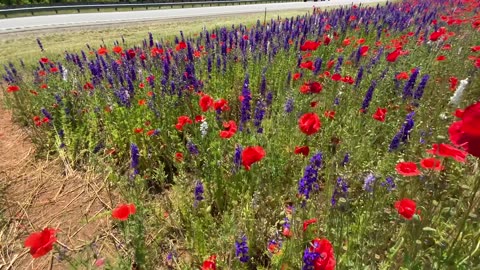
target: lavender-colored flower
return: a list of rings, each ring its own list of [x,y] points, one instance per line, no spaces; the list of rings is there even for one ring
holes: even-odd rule
[[[339,56],[337,60],[336,67],[335,65],[334,73],[336,73],[340,72],[341,67],[343,63],[343,56]]]
[[[261,123],[264,117],[265,113],[265,108],[266,106],[264,102],[260,100],[259,100],[256,105],[255,111],[254,114],[254,120],[253,122],[255,127],[257,127],[257,133],[263,133],[263,128],[261,127]]]
[[[38,45],[42,52],[44,51],[44,48],[39,38],[36,39]]]
[[[271,106],[272,105],[273,97],[273,92],[271,91],[269,91],[266,96],[266,104],[267,106]]]
[[[341,163],[341,167],[342,165],[343,167],[347,165],[350,161],[350,157],[349,153],[346,153]]]
[[[293,111],[294,107],[294,101],[293,97],[290,97],[286,102],[284,107],[284,111],[287,113],[291,113]]]
[[[318,174],[318,170],[321,168],[322,164],[322,154],[323,153],[319,152],[312,156],[312,157],[310,161],[310,164],[306,166],[303,177],[299,180],[298,192],[302,195],[307,199],[310,197],[310,193],[314,186],[317,182]]]
[[[361,67],[359,68],[355,82],[355,87],[356,89],[359,85],[363,77],[363,74],[364,70],[363,66],[359,66]]]
[[[304,264],[302,268],[302,270],[310,270],[315,269],[315,267],[314,263],[321,255],[318,253],[313,249],[310,252],[310,247],[307,247],[304,251],[303,260]]]
[[[415,84],[415,82],[419,73],[419,68],[415,68],[411,75],[410,75],[409,79],[405,84],[404,88],[403,89],[403,99],[405,99],[412,96],[412,91]]]
[[[317,58],[314,63],[314,68],[313,73],[316,75],[318,75],[321,70],[322,66],[322,60],[321,58]]]
[[[399,147],[400,143],[401,142],[406,143],[409,137],[409,135],[414,126],[414,122],[413,118],[416,112],[412,112],[407,115],[404,123],[397,134],[396,134],[392,140],[389,147],[389,151],[391,151],[395,150]]]
[[[244,235],[243,234],[240,241],[235,241],[235,257],[237,257],[240,261],[240,262],[244,263],[248,262],[249,258],[248,253],[249,249],[247,243],[247,237]]]
[[[385,187],[386,187],[388,191],[393,191],[396,187],[396,185],[394,181],[393,177],[387,177],[385,181],[380,184]]]
[[[232,171],[235,172],[240,168],[241,164],[241,155],[243,150],[241,145],[237,145],[235,149],[234,157],[233,159],[234,167]]]
[[[133,176],[135,176],[137,173],[138,175],[139,157],[140,157],[139,153],[139,149],[137,145],[133,143],[132,142],[130,146],[131,158],[131,168],[135,169],[134,170],[134,172]]]
[[[260,88],[260,92],[261,96],[265,96],[265,93],[267,85],[266,76],[265,71],[266,73],[266,68],[265,68],[262,73],[261,80]]]
[[[53,118],[49,111],[48,110],[44,108],[42,108],[41,111],[43,115],[51,121]]]
[[[339,197],[343,197],[344,199],[347,195],[348,189],[348,185],[346,181],[341,177],[338,177],[336,183],[334,191],[332,195],[331,202],[332,206],[335,206],[337,201],[338,196]]]
[[[426,75],[423,76],[415,92],[414,93],[414,99],[419,100],[420,100],[423,95],[424,90],[428,81],[430,77],[427,73]]]
[[[367,91],[363,102],[362,105],[362,109],[363,113],[366,113],[367,108],[368,108],[370,103],[373,96],[373,93],[375,89],[377,82],[374,80],[372,80],[371,85]]]
[[[195,199],[194,203],[194,207],[197,207],[200,201],[201,201],[205,198],[203,196],[204,192],[204,188],[202,183],[199,179],[196,183],[194,190],[194,195]]]
[[[241,116],[240,125],[239,130],[242,131],[247,121],[250,120],[251,116],[250,115],[251,111],[251,107],[250,103],[251,99],[251,93],[249,87],[249,75],[247,74],[245,78],[242,91],[242,95],[243,99],[241,103],[241,110],[240,108]]]
[[[368,192],[373,192],[373,188],[376,177],[371,173],[365,177],[364,182],[363,189]]]
[[[188,141],[186,145],[186,146],[188,150],[191,155],[198,155],[199,153],[199,151],[197,147],[192,141]]]

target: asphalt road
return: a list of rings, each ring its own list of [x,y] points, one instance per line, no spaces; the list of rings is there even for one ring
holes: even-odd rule
[[[206,7],[177,9],[154,10],[119,12],[106,12],[75,14],[53,15],[0,19],[0,34],[50,29],[73,27],[113,24],[119,23],[149,21],[162,21],[174,19],[201,17],[208,17],[222,15],[229,15],[251,13],[268,11],[280,11],[304,9],[309,9],[315,7],[324,7],[355,4],[364,3],[362,4],[381,2],[386,0],[330,0],[330,1],[278,3],[229,6]]]

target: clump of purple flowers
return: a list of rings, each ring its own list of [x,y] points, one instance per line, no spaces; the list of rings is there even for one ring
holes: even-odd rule
[[[194,202],[194,207],[197,207],[200,201],[201,201],[205,198],[203,196],[204,192],[204,189],[203,184],[199,179],[196,183],[194,190],[195,201]]]
[[[131,168],[135,169],[134,170],[133,176],[137,175],[139,172],[138,168],[139,164],[139,157],[140,157],[139,153],[139,149],[137,145],[133,143],[132,142],[130,147],[131,157]]]
[[[300,179],[299,184],[298,190],[299,194],[304,195],[307,200],[310,196],[310,193],[316,184],[318,176],[318,170],[321,168],[322,164],[322,154],[323,153],[319,152],[313,156],[312,157],[310,161],[310,163],[305,169],[304,176]]]
[[[374,175],[375,174],[370,173],[365,177],[364,182],[363,189],[368,192],[373,192],[374,183],[376,179]]]
[[[416,112],[412,112],[407,115],[404,123],[397,134],[394,137],[391,142],[389,147],[389,151],[391,151],[395,150],[399,147],[401,142],[406,143],[409,137],[409,135],[412,130],[414,126],[414,122],[413,118]]]
[[[337,180],[334,191],[332,195],[331,202],[332,206],[335,206],[337,202],[337,199],[340,197],[346,198],[348,190],[348,185],[346,181],[341,177],[338,177]]]
[[[248,253],[249,249],[247,243],[247,238],[244,234],[239,241],[235,241],[235,257],[237,257],[240,261],[240,262],[244,263],[248,262],[249,258]]]

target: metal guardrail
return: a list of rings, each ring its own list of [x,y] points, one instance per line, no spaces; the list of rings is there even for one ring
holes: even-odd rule
[[[2,15],[6,18],[11,14],[29,13],[34,16],[36,12],[54,11],[57,15],[59,11],[66,10],[73,10],[79,13],[83,10],[89,10],[96,9],[98,12],[102,9],[116,9],[114,10],[129,8],[133,10],[136,8],[144,8],[147,10],[150,8],[155,8],[159,9],[163,7],[179,7],[183,8],[186,6],[198,6],[202,7],[207,6],[233,5],[266,3],[279,2],[302,2],[305,0],[230,0],[226,1],[222,0],[216,1],[200,1],[182,2],[185,0],[169,0],[172,2],[158,3],[139,3],[97,4],[75,5],[49,6],[44,6],[0,9],[0,15]]]

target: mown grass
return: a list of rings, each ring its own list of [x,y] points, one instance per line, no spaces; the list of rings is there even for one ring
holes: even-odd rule
[[[211,29],[227,25],[236,25],[240,24],[251,25],[255,24],[257,20],[264,20],[264,13],[252,13],[254,14],[233,15],[201,18],[185,19],[177,19],[166,22],[154,22],[108,25],[88,27],[51,30],[4,35],[0,40],[0,45],[2,49],[0,52],[0,63],[5,64],[9,61],[14,61],[18,62],[21,58],[27,65],[36,64],[39,48],[35,38],[40,38],[46,49],[45,56],[58,57],[65,51],[73,51],[86,50],[86,44],[97,47],[103,44],[111,44],[115,41],[121,41],[122,36],[129,44],[139,44],[145,37],[145,33],[151,32],[156,36],[160,37],[165,40],[171,39],[181,31],[188,35],[192,35],[199,32],[205,27]],[[271,12],[267,12],[267,20],[278,17],[287,18],[301,14],[305,14],[309,10],[291,10],[293,11]]]

